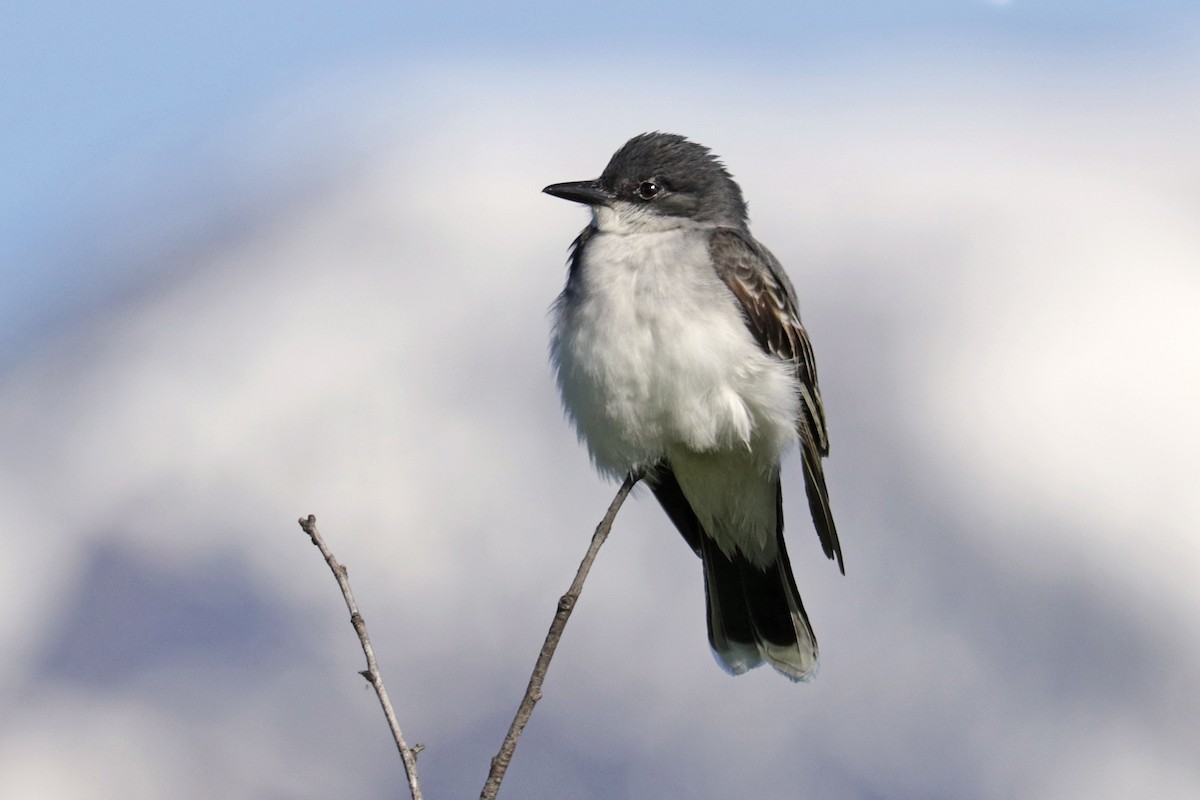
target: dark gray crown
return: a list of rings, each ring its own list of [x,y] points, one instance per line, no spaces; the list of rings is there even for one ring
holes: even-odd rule
[[[658,213],[688,218],[703,222],[738,227],[746,226],[746,206],[740,189],[724,166],[708,148],[675,134],[652,132],[633,137],[614,154],[599,180],[600,185],[620,198],[644,202]],[[650,201],[639,196],[639,187],[648,180],[657,183],[662,191]]]

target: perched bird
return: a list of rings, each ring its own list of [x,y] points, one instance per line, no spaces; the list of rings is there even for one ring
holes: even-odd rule
[[[809,506],[825,554],[845,570],[821,464],[829,443],[812,349],[799,317],[795,292],[777,259],[749,233],[742,191],[711,150],[678,135],[656,132],[637,135],[615,153],[597,180],[547,185],[544,193],[590,206],[593,219],[573,243],[566,286],[555,303],[551,354],[565,409],[600,472],[616,477],[642,470],[657,500],[704,565],[709,640],[718,661],[735,675],[766,662],[792,680],[805,680],[815,671],[819,651],[794,580],[784,542],[780,465],[785,450],[799,444]]]

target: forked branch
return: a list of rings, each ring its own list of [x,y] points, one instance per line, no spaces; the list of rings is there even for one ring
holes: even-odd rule
[[[627,477],[611,502],[606,513],[596,529],[588,549],[567,592],[559,600],[557,610],[537,659],[525,693],[498,753],[492,760],[490,770],[480,800],[495,800],[519,739],[532,714],[534,707],[542,695],[541,689],[551,661],[567,622],[581,593],[584,582],[612,526],[619,509],[642,476],[638,471]],[[315,517],[311,515],[298,522],[321,552],[339,584],[367,662],[367,669],[360,672],[375,689],[406,771],[412,800],[423,800],[416,772],[416,756],[424,746],[407,747],[376,661],[366,628],[350,587],[346,568],[339,563],[326,545],[317,528]]]

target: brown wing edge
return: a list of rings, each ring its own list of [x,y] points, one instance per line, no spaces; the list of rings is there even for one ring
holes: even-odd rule
[[[765,351],[793,364],[800,386],[801,411],[797,422],[803,461],[806,493],[814,525],[826,556],[837,561],[840,572],[845,573],[842,551],[831,509],[821,459],[830,452],[823,407],[818,386],[815,359],[807,333],[801,324],[794,289],[778,261],[768,250],[743,231],[732,229],[717,229],[710,238],[710,253],[716,272],[741,306],[748,329]]]

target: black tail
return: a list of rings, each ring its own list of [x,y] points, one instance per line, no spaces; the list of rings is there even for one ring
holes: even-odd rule
[[[738,553],[728,557],[711,538],[705,537],[702,546],[708,607],[708,634],[715,654],[731,673],[740,674],[765,662],[792,680],[805,680],[813,675],[818,661],[818,647],[792,575],[782,536],[778,542],[778,558],[763,570]]]
[[[818,656],[817,644],[794,581],[783,537],[782,512],[778,502],[777,551],[775,560],[761,569],[739,552],[728,556],[704,530],[671,471],[663,466],[649,477],[651,488],[673,522],[704,562],[709,641],[719,661],[733,674],[741,674],[765,662],[792,680],[805,680],[814,674]]]

